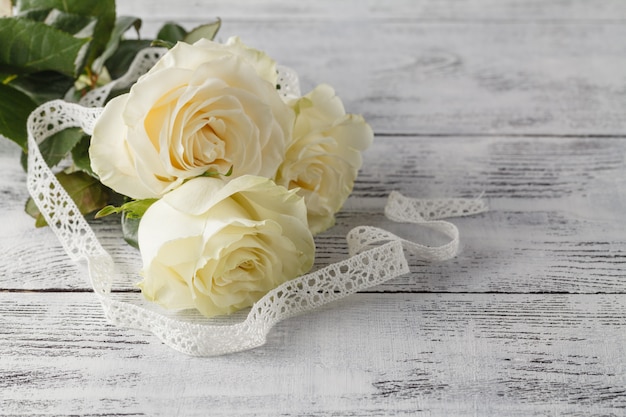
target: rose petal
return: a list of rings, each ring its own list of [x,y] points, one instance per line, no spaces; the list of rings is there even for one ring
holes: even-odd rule
[[[133,153],[126,141],[128,132],[124,124],[120,122],[129,95],[122,95],[111,100],[105,108],[102,114],[98,119],[93,131],[89,153],[92,168],[102,183],[122,194],[138,199],[153,198],[158,195],[145,185],[137,175]]]

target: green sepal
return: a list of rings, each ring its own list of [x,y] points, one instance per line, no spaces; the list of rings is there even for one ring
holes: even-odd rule
[[[123,204],[118,207],[112,205],[108,205],[104,207],[96,213],[95,217],[99,218],[114,214],[125,213],[126,217],[134,218],[138,219],[142,217],[150,206],[158,200],[156,199],[142,199],[140,200],[132,200]]]
[[[224,174],[221,173],[217,171],[213,171],[209,170],[204,172],[204,173],[198,176],[202,177],[216,177],[220,176],[229,177],[232,175],[233,171],[233,165],[231,165],[228,171]]]
[[[126,212],[123,212],[121,217],[122,233],[124,240],[130,245],[135,248],[139,249],[138,238],[138,230],[140,223],[141,219],[129,216]]]
[[[169,49],[171,49],[175,44],[168,41],[163,40],[159,39],[154,39],[150,44],[151,47],[161,47]]]

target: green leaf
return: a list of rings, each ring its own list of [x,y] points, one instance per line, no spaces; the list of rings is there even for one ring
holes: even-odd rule
[[[82,214],[87,214],[97,210],[105,206],[109,198],[108,189],[96,179],[82,172],[76,172],[69,174],[62,172],[55,174],[58,180],[69,195],[76,204]],[[36,219],[36,226],[41,226],[45,225],[45,221],[33,201],[29,200],[26,204],[26,212]]]
[[[43,22],[48,25],[79,38],[92,38],[97,21],[96,18],[89,16],[84,16],[72,13],[68,13],[57,9],[51,9],[48,13]]]
[[[57,9],[52,9],[44,22],[51,26],[71,34],[77,38],[84,38],[90,41],[84,44],[77,57],[76,64],[79,68],[78,73],[84,65],[90,49],[92,45],[92,41],[97,21],[94,17],[88,16],[83,16],[76,14],[64,12]]]
[[[35,226],[36,228],[47,226],[47,222],[41,213],[39,209],[32,198],[29,198],[25,205],[25,212],[35,219]]]
[[[97,178],[97,176],[94,172],[91,167],[91,163],[89,155],[89,149],[91,137],[87,135],[83,135],[81,140],[78,143],[71,151],[72,158],[76,169],[86,173],[92,177]]]
[[[19,75],[12,78],[8,83],[8,85],[17,89],[28,95],[32,100],[38,104],[42,104],[45,102],[65,96],[66,92],[74,85],[74,79],[66,75],[52,71],[43,71],[35,73]]]
[[[26,152],[27,148],[27,135],[26,124],[28,116],[36,107],[36,103],[23,93],[4,84],[0,84],[0,134],[15,142]]]
[[[79,142],[83,136],[83,131],[78,128],[69,128],[62,131],[58,132],[42,141],[39,146],[40,151],[49,168],[58,164]]]
[[[69,174],[63,172],[56,174],[56,177],[77,205],[81,213],[85,214],[93,212],[103,207],[107,202],[109,197],[107,188],[96,179],[82,172],[76,172]]]
[[[42,9],[38,10],[30,10],[22,12],[17,14],[17,16],[21,18],[25,18],[31,20],[41,22],[43,23],[50,12],[50,10]]]
[[[93,39],[87,59],[87,65],[91,65],[94,59],[104,51],[115,24],[115,0],[99,0],[95,1],[77,0],[18,0],[16,3],[18,13],[22,13],[33,10],[46,10],[57,9],[63,12],[84,16],[90,16],[98,19],[93,32]]]
[[[112,56],[106,61],[105,65],[107,68],[112,79],[120,78],[128,69],[133,60],[139,51],[149,47],[151,42],[150,40],[121,40],[118,48]]]
[[[65,158],[81,139],[84,134],[79,128],[69,128],[56,133],[50,136],[40,143],[39,148],[43,158],[48,166],[52,167],[56,165]],[[27,154],[23,153],[21,159],[21,163],[24,170],[27,171]]]
[[[187,34],[183,40],[184,42],[192,44],[198,40],[203,38],[207,39],[212,40],[214,39],[221,26],[221,21],[219,18],[213,22],[208,24],[204,24],[193,29]]]
[[[188,33],[183,27],[177,24],[170,22],[168,22],[160,29],[157,35],[156,39],[162,40],[170,43],[174,44],[179,41],[182,41]]]
[[[36,22],[18,18],[0,18],[0,41],[2,45],[0,52],[0,71],[4,73],[30,73],[51,70],[73,77],[78,73],[77,63],[79,59],[82,46],[87,43],[89,39],[80,39],[40,22]]]
[[[126,32],[132,27],[134,27],[138,34],[142,23],[143,22],[139,18],[127,16],[119,16],[117,19],[113,30],[104,51],[94,62],[92,66],[93,71],[98,74],[102,69],[109,58],[112,57],[118,48],[124,34]]]
[[[77,38],[81,38],[89,40],[82,47],[75,62],[77,69],[82,68],[87,56],[98,20],[92,16],[86,16],[67,12],[54,8],[56,9],[45,9],[29,10],[20,14],[20,17],[40,22],[66,33],[70,34]]]

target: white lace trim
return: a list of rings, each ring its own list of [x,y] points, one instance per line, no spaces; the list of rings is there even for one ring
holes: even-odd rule
[[[402,239],[385,230],[369,226],[358,226],[347,234],[350,258],[285,283],[269,292],[255,304],[242,322],[226,325],[191,323],[139,305],[114,299],[111,292],[112,284],[116,274],[114,261],[101,245],[92,229],[44,161],[37,144],[52,134],[69,127],[80,127],[90,135],[102,108],[88,108],[83,105],[101,106],[113,88],[123,88],[131,84],[148,69],[161,52],[148,51],[140,54],[125,77],[87,95],[79,105],[58,100],[43,104],[30,115],[28,122],[29,139],[27,187],[39,209],[72,260],[87,260],[90,282],[101,303],[106,317],[116,325],[149,331],[174,349],[193,356],[210,356],[246,350],[263,345],[271,328],[280,321],[382,283],[409,272],[403,248],[426,261],[443,261],[456,255],[459,242],[459,232],[455,225],[438,219],[479,213],[487,210],[486,202],[476,199],[423,200],[410,199],[396,192],[391,192],[385,211],[386,216],[395,221],[424,225],[436,230],[448,237],[449,242],[441,246],[431,247]],[[300,93],[296,78],[292,71],[282,68],[282,92],[287,95]]]

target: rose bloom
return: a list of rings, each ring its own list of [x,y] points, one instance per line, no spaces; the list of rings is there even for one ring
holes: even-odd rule
[[[365,150],[373,141],[373,131],[360,115],[346,114],[342,103],[330,86],[321,84],[305,96],[293,101],[292,105],[296,113],[293,141],[288,148],[285,161],[280,168],[276,179],[277,183],[291,189],[297,188],[300,195],[304,197],[307,206],[309,227],[314,234],[319,233],[334,225],[335,213],[339,211],[350,194],[362,162],[361,151]]]
[[[209,172],[226,174],[232,166],[232,178],[247,174],[273,178],[284,158],[286,144],[290,139],[294,121],[294,111],[284,103],[276,89],[276,63],[264,53],[245,46],[238,38],[230,38],[226,45],[202,39],[193,44],[179,43],[166,53],[152,69],[135,83],[129,93],[113,99],[107,104],[94,129],[90,150],[91,163],[101,182],[120,193],[136,199],[157,198],[182,184],[185,180]]]
[[[13,10],[12,1],[10,0],[0,0],[0,17],[8,17],[12,16],[12,8]]]
[[[150,206],[141,220],[138,233],[138,241],[143,262],[143,281],[139,284],[145,297],[167,308],[178,309],[196,308],[207,317],[225,314],[250,306],[270,290],[284,282],[306,273],[313,264],[315,248],[312,235],[307,226],[306,209],[302,198],[268,179],[255,176],[243,176],[226,183],[218,178],[201,177],[190,180]]]

